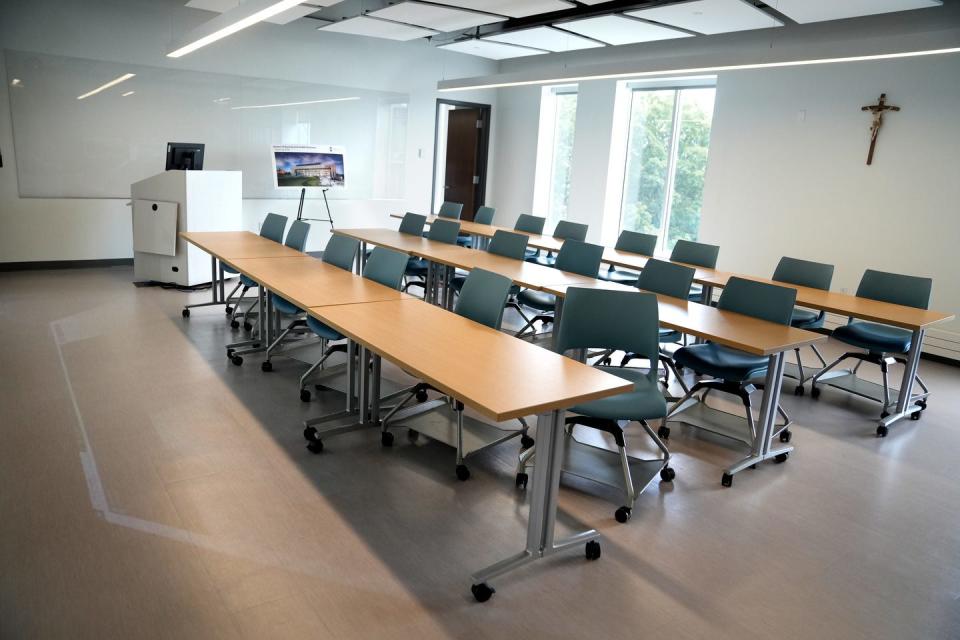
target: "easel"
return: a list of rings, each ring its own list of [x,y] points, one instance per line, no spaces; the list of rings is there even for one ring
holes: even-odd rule
[[[321,218],[317,219],[313,218],[304,218],[302,217],[305,200],[306,188],[302,188],[301,191],[298,211],[297,220],[307,221],[328,222],[332,231],[335,228],[326,194],[329,188],[322,188],[323,199],[327,213],[327,218]]]

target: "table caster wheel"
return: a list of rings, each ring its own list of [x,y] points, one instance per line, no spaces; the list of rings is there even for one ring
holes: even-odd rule
[[[225,313],[226,315],[230,315],[233,311],[233,307],[229,306],[225,306]]]
[[[394,434],[388,431],[382,431],[381,434],[381,442],[382,446],[389,447],[393,445],[394,441]]]
[[[268,360],[261,363],[261,370],[264,372],[272,372],[273,370],[272,362]]]
[[[185,318],[189,318],[190,316],[190,310],[185,308],[182,311],[182,317]]]
[[[811,398],[816,399],[820,398],[821,389],[815,386],[811,386]]]
[[[792,432],[788,429],[784,429],[786,430],[781,431],[779,435],[780,441],[784,443],[789,443],[792,439]]]
[[[529,479],[528,474],[521,472],[516,475],[516,487],[521,490],[526,490],[528,482]]]
[[[669,467],[664,467],[660,472],[660,477],[663,482],[671,482],[676,478],[676,474],[675,470]]]
[[[232,355],[231,358],[231,362],[236,366],[241,366],[243,362],[243,358],[241,356],[237,355]]]
[[[595,540],[591,540],[586,543],[585,550],[585,555],[587,560],[595,560],[600,558],[601,554],[601,547],[599,542]]]
[[[230,325],[232,329],[237,329],[241,326],[240,325],[239,321],[235,320],[231,321]]]
[[[307,448],[311,453],[318,454],[322,452],[324,447],[321,439],[317,438],[317,439],[312,440],[307,444]]]
[[[475,584],[471,586],[471,591],[475,599],[480,603],[487,602],[495,592],[495,589],[494,589],[485,583]]]
[[[632,510],[630,507],[622,506],[615,511],[615,518],[617,522],[621,523],[625,523],[629,521],[632,515]]]
[[[311,402],[311,392],[307,389],[300,389],[300,398],[302,402]]]
[[[784,452],[784,453],[777,454],[774,458],[775,463],[782,463],[786,461],[788,459],[789,453]]]
[[[879,439],[887,436],[889,431],[888,427],[883,425],[879,425],[876,430],[876,435]]]
[[[253,327],[253,325],[252,324],[248,322],[244,322],[243,325],[244,330],[250,332],[248,331],[252,331]]]
[[[664,425],[659,427],[657,433],[658,437],[664,440],[669,439],[670,433],[670,428]]]
[[[413,429],[408,429],[407,434],[408,440],[412,442],[416,442],[419,438],[419,432]]]
[[[920,419],[922,414],[922,410],[918,410],[911,413],[911,420],[912,420],[916,421]]]
[[[520,441],[522,449],[528,449],[534,446],[535,442],[533,438],[526,434],[523,434]]]
[[[722,486],[727,487],[731,487],[733,480],[733,475],[724,473],[722,477],[721,482]]]
[[[805,388],[802,386],[797,386],[794,391],[794,395],[800,397],[804,396],[805,392]]]
[[[461,464],[456,466],[456,476],[460,481],[464,481],[468,480],[470,476],[470,472],[467,466]]]
[[[417,390],[415,397],[418,402],[426,402],[428,398],[427,392],[424,390]]]

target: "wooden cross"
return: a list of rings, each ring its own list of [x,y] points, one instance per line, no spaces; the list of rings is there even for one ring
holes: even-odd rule
[[[873,158],[877,139],[879,131],[883,123],[883,115],[885,111],[900,111],[900,107],[885,104],[886,94],[882,92],[877,104],[873,105],[863,106],[860,110],[871,112],[873,117],[871,128],[871,139],[866,164],[871,166]]]

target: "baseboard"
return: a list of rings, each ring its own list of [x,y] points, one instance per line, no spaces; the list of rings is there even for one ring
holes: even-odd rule
[[[118,266],[133,266],[133,258],[117,258],[115,259],[77,260],[51,261],[7,262],[0,262],[0,272],[11,271],[44,270],[90,268],[98,268]]]
[[[936,354],[929,353],[924,351],[925,352],[921,352],[921,359],[939,363],[960,368],[960,360]],[[811,331],[829,336],[832,334],[832,330],[822,327],[809,330]]]

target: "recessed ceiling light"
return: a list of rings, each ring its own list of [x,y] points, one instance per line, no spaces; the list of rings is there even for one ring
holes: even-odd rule
[[[233,99],[230,97],[223,97],[215,99],[214,98],[213,102],[218,103],[223,103],[231,101]]]
[[[248,0],[235,9],[226,12],[202,25],[192,32],[188,43],[168,53],[167,57],[178,58],[240,31],[301,4],[303,0]]]
[[[88,92],[77,97],[79,101],[99,93],[134,77],[137,74],[127,73]]]
[[[121,94],[121,97],[127,97],[136,93],[134,92],[136,91],[132,90]]]
[[[359,97],[343,97],[341,98],[335,98],[315,100],[284,103],[279,103],[259,105],[252,105],[231,107],[231,110],[264,109],[269,108],[295,106],[350,101],[359,100]]]
[[[22,86],[23,83],[22,83],[21,79],[17,78],[13,78],[11,82],[11,86],[16,87]]]

